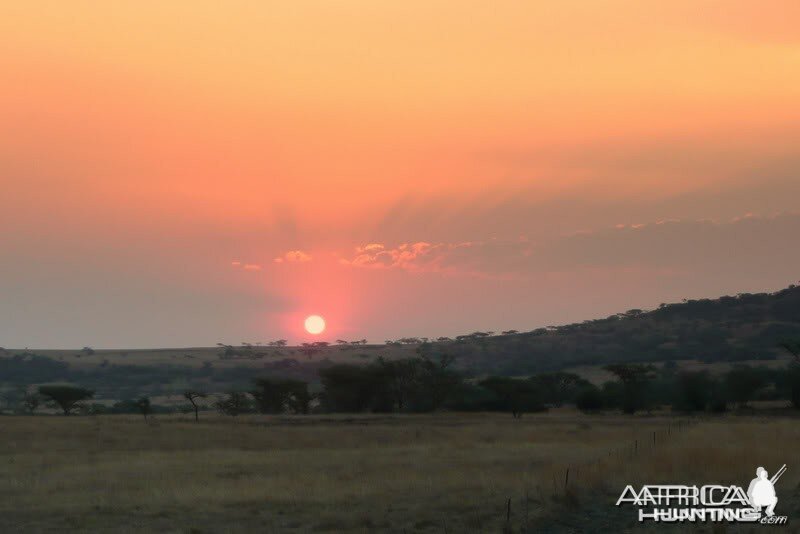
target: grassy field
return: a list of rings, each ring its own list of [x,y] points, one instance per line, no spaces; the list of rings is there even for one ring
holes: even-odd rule
[[[159,532],[163,533],[274,532],[502,532],[511,500],[510,526],[517,532],[614,532],[636,527],[634,510],[617,510],[613,504],[626,484],[722,482],[747,486],[759,464],[771,470],[787,462],[789,470],[779,483],[779,513],[800,518],[798,449],[800,425],[796,419],[726,416],[692,421],[666,416],[641,417],[587,416],[566,410],[516,419],[500,414],[442,414],[411,416],[203,417],[199,424],[180,416],[161,417],[148,423],[133,416],[61,417],[0,417],[0,532]]]

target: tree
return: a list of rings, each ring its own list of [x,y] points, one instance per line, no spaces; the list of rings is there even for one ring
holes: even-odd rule
[[[601,410],[604,404],[603,400],[603,396],[599,388],[592,384],[587,384],[578,391],[576,395],[576,407],[583,412],[595,412]]]
[[[298,380],[286,380],[288,392],[286,400],[286,405],[289,410],[297,414],[309,414],[311,403],[314,397],[309,391],[307,382]]]
[[[531,380],[538,383],[542,388],[543,398],[544,402],[550,403],[554,406],[559,407],[573,397],[578,387],[582,385],[586,385],[587,381],[574,373],[562,372],[554,372],[537,375],[531,378]]]
[[[136,400],[136,405],[138,409],[143,416],[146,422],[148,416],[151,412],[152,408],[151,406],[151,402],[149,398],[144,396]]]
[[[0,406],[0,414],[3,413],[4,409],[13,409],[13,407],[17,406],[21,400],[25,392],[18,389],[7,391],[0,393],[0,399],[4,406]]]
[[[792,404],[795,409],[800,409],[800,340],[784,340],[779,345],[793,356],[794,360],[790,363],[787,375],[790,391],[790,399]]]
[[[326,410],[333,412],[349,412],[353,413],[376,409],[380,403],[378,402],[381,392],[385,392],[385,385],[381,379],[381,373],[373,366],[361,366],[349,364],[337,364],[326,368],[320,369],[319,374],[323,390],[320,396],[321,401]]]
[[[301,353],[307,356],[308,359],[311,359],[314,354],[319,353],[323,349],[328,346],[329,346],[329,342],[315,342],[313,343],[303,343],[300,349]]]
[[[93,398],[94,392],[95,391],[76,386],[64,384],[55,384],[53,385],[43,385],[38,388],[39,393],[53,401],[62,409],[65,416],[69,415],[79,402]]]
[[[242,413],[246,413],[252,411],[252,402],[245,392],[231,391],[224,397],[216,401],[215,404],[216,409],[222,414],[232,416],[237,416]]]
[[[421,409],[435,411],[441,407],[456,388],[461,384],[462,380],[458,374],[450,369],[455,360],[455,356],[448,354],[442,354],[435,360],[426,356],[422,357],[420,361],[420,372],[418,378],[420,393],[418,401]]]
[[[495,410],[497,405],[497,398],[496,394],[488,389],[475,384],[461,382],[454,390],[445,404],[447,409],[455,411],[464,411],[469,412]]]
[[[193,390],[186,390],[183,394],[184,398],[188,400],[192,406],[195,414],[195,421],[199,423],[199,406],[197,402],[199,399],[207,397],[206,393]]]
[[[542,401],[541,390],[533,381],[503,377],[491,377],[480,382],[480,386],[493,392],[498,400],[495,409],[511,412],[513,418],[521,418],[524,412],[535,412],[547,410]]]
[[[23,395],[22,402],[22,406],[25,411],[30,414],[33,414],[41,403],[41,397],[39,393],[33,392],[27,392]]]
[[[419,358],[412,358],[397,360],[389,360],[379,357],[376,363],[382,373],[382,378],[385,383],[392,401],[392,407],[401,412],[408,408],[409,402],[417,390],[418,386],[418,379],[421,371],[420,367],[421,361]]]
[[[705,410],[710,401],[710,396],[713,390],[712,380],[706,371],[699,371],[695,372],[687,371],[682,371],[677,374],[676,381],[676,397],[674,407],[682,411],[691,412]]]
[[[428,341],[424,341],[415,349],[415,353],[422,357],[429,357],[432,353],[434,347],[433,344]]]
[[[647,382],[654,378],[654,369],[652,365],[636,364],[611,364],[603,368],[617,376],[623,387],[623,391],[622,408],[624,413],[632,414],[646,406],[645,389]]]
[[[275,414],[283,412],[284,408],[285,394],[281,379],[265,378],[254,378],[255,389],[249,391],[255,400],[256,407],[260,413]]]
[[[278,414],[287,411],[305,414],[309,412],[312,397],[308,390],[308,384],[303,381],[291,379],[265,378],[257,378],[253,381],[256,387],[250,393],[254,397],[258,411],[262,413]]]
[[[727,373],[725,380],[730,399],[738,404],[739,408],[744,408],[754,397],[756,392],[764,386],[764,377],[756,370],[748,366],[736,366]]]
[[[791,354],[794,358],[794,363],[800,364],[800,340],[785,340],[781,342],[780,341],[779,346],[784,349]]]

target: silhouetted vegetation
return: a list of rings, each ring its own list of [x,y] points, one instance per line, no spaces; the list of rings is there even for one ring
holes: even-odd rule
[[[635,309],[600,320],[538,329],[528,333],[479,331],[451,338],[403,338],[390,342],[414,357],[378,356],[366,352],[352,355],[358,363],[335,363],[326,357],[334,349],[325,342],[310,343],[298,348],[287,348],[286,339],[264,343],[220,344],[220,360],[271,358],[257,367],[225,364],[179,365],[170,364],[118,365],[87,347],[68,357],[95,358],[91,363],[76,365],[29,351],[0,350],[0,408],[16,413],[34,413],[41,407],[42,397],[28,391],[41,383],[42,396],[72,414],[80,402],[94,397],[99,401],[82,407],[85,413],[140,413],[145,417],[174,409],[145,403],[144,399],[184,395],[197,419],[200,411],[214,408],[229,416],[243,413],[376,412],[428,412],[441,409],[506,411],[518,418],[522,413],[573,404],[583,411],[620,410],[629,413],[669,406],[679,412],[725,411],[730,407],[746,410],[752,401],[785,399],[800,410],[800,315],[800,289],[793,286],[773,294],[741,295],[662,306],[651,312]],[[746,367],[737,364],[725,374],[682,370],[676,360],[698,359],[707,362],[775,359],[778,355],[793,356],[788,368]],[[596,386],[560,368],[578,364],[599,364],[618,378]],[[336,340],[337,352],[366,346],[366,340]],[[58,386],[80,389],[82,397],[75,401],[52,385],[72,383],[78,386]],[[201,405],[202,392],[230,392]],[[310,357],[301,361],[285,356],[299,353]],[[137,399],[109,405],[107,399]],[[64,405],[44,391],[61,395]]]
[[[517,379],[504,377],[492,377],[480,382],[480,386],[493,393],[495,398],[486,404],[484,408],[495,411],[506,411],[511,413],[514,418],[518,418],[527,412],[537,412],[546,410],[543,400],[543,388],[530,380]]]
[[[35,392],[27,392],[23,394],[21,405],[25,412],[29,414],[33,414],[42,402],[42,398],[40,394]]]
[[[599,388],[593,384],[589,384],[584,386],[577,392],[575,402],[578,409],[584,412],[589,413],[596,412],[602,410],[605,404],[603,394]]]
[[[765,386],[765,380],[761,373],[753,372],[753,369],[747,366],[737,366],[727,373],[725,380],[730,401],[737,403],[740,408],[746,406],[754,397],[757,391]]]
[[[199,399],[207,397],[206,393],[193,390],[186,390],[183,394],[184,398],[189,401],[191,405],[195,415],[195,421],[199,421],[199,406],[198,401]]]
[[[368,365],[337,364],[320,370],[320,379],[323,390],[320,396],[320,404],[324,410],[334,412],[361,412],[366,411],[389,412],[411,412],[434,411],[443,406],[452,396],[463,378],[452,369],[453,357],[444,354],[434,358],[426,356],[392,361],[380,359]]]
[[[253,412],[253,402],[245,392],[233,391],[228,393],[222,398],[217,400],[214,405],[217,410],[224,415],[237,416],[241,414]]]
[[[68,416],[77,406],[82,401],[93,398],[94,391],[81,387],[64,384],[54,384],[52,385],[44,385],[39,387],[38,392],[59,406],[65,416]]]
[[[647,383],[654,378],[654,369],[651,365],[633,364],[611,364],[604,368],[617,376],[622,385],[622,406],[623,412],[630,414],[647,407],[647,398],[645,394],[645,390]]]
[[[486,331],[456,337],[454,341],[436,342],[445,350],[458,358],[459,366],[477,373],[514,375],[550,372],[577,365],[602,365],[610,363],[655,362],[693,359],[709,362],[775,359],[781,352],[775,341],[782,339],[800,339],[800,287],[792,286],[775,293],[743,294],[715,299],[688,300],[678,304],[663,304],[653,311],[631,310],[605,318],[567,325],[539,328],[529,332],[491,336]]]
[[[151,402],[148,397],[140,397],[136,402],[136,406],[147,422],[148,415],[152,412]]]
[[[796,409],[800,409],[800,340],[796,339],[785,340],[779,343],[780,347],[793,356],[793,360],[791,363],[787,373],[787,381],[791,392],[790,397],[792,404]]]
[[[309,412],[312,397],[308,390],[308,383],[298,380],[270,378],[258,378],[254,380],[255,388],[250,392],[255,400],[255,406],[260,413],[275,414],[287,412],[304,414]]]
[[[676,409],[689,413],[699,411],[704,411],[709,405],[713,391],[712,380],[707,371],[697,372],[683,371],[678,374],[676,378],[676,398],[674,405]]]

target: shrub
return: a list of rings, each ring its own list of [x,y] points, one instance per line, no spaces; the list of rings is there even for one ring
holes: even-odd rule
[[[80,401],[87,400],[93,397],[94,391],[76,386],[65,384],[54,384],[52,385],[44,385],[39,387],[39,393],[53,401],[62,409],[65,416],[68,416],[77,406]]]
[[[231,391],[224,397],[216,401],[214,405],[217,410],[224,415],[235,416],[244,413],[249,413],[253,411],[253,403],[248,395],[243,392]]]
[[[576,407],[583,412],[595,412],[601,410],[604,405],[604,398],[603,394],[597,386],[590,384],[581,388],[576,395]]]

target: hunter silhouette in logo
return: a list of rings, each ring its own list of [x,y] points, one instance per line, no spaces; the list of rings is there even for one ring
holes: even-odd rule
[[[755,511],[760,512],[762,507],[766,507],[765,514],[771,518],[774,514],[774,509],[778,500],[775,492],[774,485],[786,470],[785,463],[769,480],[768,473],[766,469],[762,467],[758,467],[756,471],[757,477],[751,481],[747,493],[748,498]]]

